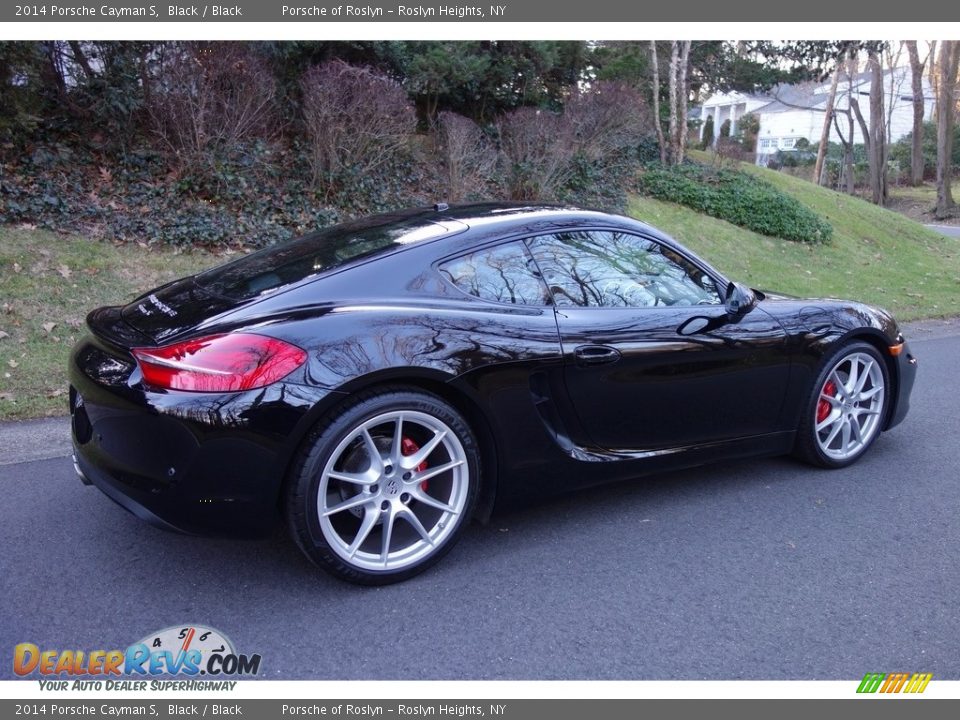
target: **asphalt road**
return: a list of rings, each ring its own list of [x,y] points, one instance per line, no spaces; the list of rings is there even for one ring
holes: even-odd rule
[[[946,225],[933,224],[929,225],[926,225],[926,227],[949,237],[960,238],[960,226],[954,225]]]
[[[496,518],[489,527],[471,527],[457,549],[437,568],[411,582],[380,589],[353,588],[314,569],[283,534],[256,543],[202,539],[167,534],[143,524],[76,479],[68,459],[53,458],[0,466],[0,576],[3,588],[0,604],[0,677],[11,678],[11,647],[26,640],[51,649],[121,649],[156,630],[181,623],[202,623],[223,631],[243,653],[261,653],[265,678],[295,679],[856,679],[866,672],[929,671],[938,679],[960,679],[960,442],[960,417],[955,368],[960,336],[933,337],[913,343],[921,364],[912,412],[903,425],[881,437],[868,456],[848,471],[816,471],[784,458],[726,464],[584,492]]]

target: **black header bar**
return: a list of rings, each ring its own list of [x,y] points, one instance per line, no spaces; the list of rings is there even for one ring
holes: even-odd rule
[[[0,9],[0,22],[244,22],[317,23],[340,22],[425,22],[470,23],[511,22],[533,23],[556,22],[696,22],[700,23],[777,21],[786,23],[784,33],[789,34],[791,22],[822,23],[825,29],[838,22],[933,22],[933,33],[960,36],[960,23],[951,29],[950,24],[960,22],[960,4],[933,0],[916,0],[906,5],[888,0],[862,1],[838,4],[829,0],[806,0],[802,3],[775,3],[752,0],[695,1],[680,3],[647,2],[630,4],[619,0],[416,0],[358,0],[351,2],[335,0],[223,0],[217,3],[155,2],[120,0],[61,0],[3,3]]]

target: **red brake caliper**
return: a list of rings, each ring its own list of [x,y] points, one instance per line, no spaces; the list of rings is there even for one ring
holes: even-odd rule
[[[816,415],[818,423],[823,422],[829,416],[831,409],[830,403],[821,397],[818,402]],[[821,394],[836,398],[837,390],[836,385],[832,380],[828,380],[823,387]]]
[[[404,435],[401,442],[401,451],[404,456],[409,456],[414,454],[420,450],[420,446],[412,439]],[[414,469],[418,472],[423,472],[428,466],[427,460],[425,460]],[[421,482],[421,489],[425,492],[427,491],[428,481]]]

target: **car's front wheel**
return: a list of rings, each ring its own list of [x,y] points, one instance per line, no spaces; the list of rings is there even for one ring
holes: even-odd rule
[[[853,342],[840,347],[825,359],[809,396],[800,425],[796,448],[797,454],[811,463],[830,468],[844,467],[854,462],[862,456],[880,433],[886,413],[890,384],[887,366],[877,350],[870,344],[863,342]]]
[[[452,548],[470,517],[477,496],[479,464],[476,442],[467,422],[452,406],[434,395],[420,391],[392,390],[361,395],[351,404],[318,425],[308,437],[292,471],[287,512],[293,535],[301,549],[321,567],[344,579],[363,584],[385,584],[406,579],[430,567]]]

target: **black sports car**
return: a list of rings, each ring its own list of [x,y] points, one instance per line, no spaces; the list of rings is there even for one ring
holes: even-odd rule
[[[394,582],[420,572],[448,552],[471,517],[485,518],[497,504],[606,481],[741,456],[793,452],[817,466],[848,466],[906,415],[917,364],[890,314],[854,301],[794,299],[745,288],[647,224],[622,217],[564,207],[489,204],[405,211],[335,226],[153,290],[124,307],[102,307],[87,317],[90,333],[76,345],[70,360],[70,399],[77,471],[125,508],[158,525],[194,533],[255,533],[284,515],[300,548],[320,566],[350,581],[372,584]]]

